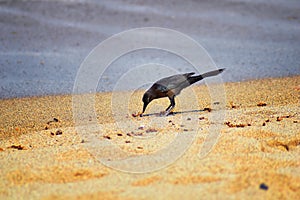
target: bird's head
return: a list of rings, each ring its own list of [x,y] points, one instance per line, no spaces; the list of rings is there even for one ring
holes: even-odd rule
[[[153,100],[153,98],[151,94],[147,92],[143,95],[142,101],[143,100],[144,105],[143,106],[143,112],[141,113],[144,113],[148,104]]]

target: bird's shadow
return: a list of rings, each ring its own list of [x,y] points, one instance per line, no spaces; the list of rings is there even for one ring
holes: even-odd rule
[[[205,109],[201,109],[203,110],[193,110],[183,111],[173,112],[169,113],[170,114],[166,116],[172,116],[188,113],[195,113],[208,111]],[[142,118],[143,117],[148,117],[152,116],[165,117],[166,115],[162,112],[158,113],[155,113],[143,114]]]

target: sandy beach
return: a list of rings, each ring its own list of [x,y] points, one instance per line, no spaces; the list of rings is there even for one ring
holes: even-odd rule
[[[150,116],[134,118],[129,114],[140,111],[142,106],[141,97],[144,91],[137,91],[131,97],[128,113],[113,111],[111,104],[112,93],[96,93],[95,111],[100,129],[92,130],[89,123],[77,130],[73,117],[72,95],[8,99],[0,100],[0,199],[168,199],[217,199],[297,199],[300,192],[300,119],[299,108],[300,76],[281,78],[274,78],[224,84],[226,96],[225,119],[219,122],[221,129],[218,139],[208,155],[200,159],[198,155],[202,145],[209,135],[211,123],[210,116],[222,111],[203,109],[211,107],[210,95],[206,85],[196,85],[186,89],[177,98],[178,102],[173,115],[166,117]],[[168,145],[175,137],[194,135],[194,140],[175,161],[151,172],[139,173],[124,172],[105,166],[87,146],[94,142],[84,138],[80,131],[85,131],[101,142],[109,142],[119,147],[118,152],[110,152],[106,145],[93,147],[105,158],[122,158],[121,151],[130,156],[154,154]],[[168,104],[167,98],[151,102],[147,114],[163,110]],[[150,167],[138,162],[128,169],[141,169]],[[191,101],[191,93],[196,94],[198,102]],[[169,150],[176,152],[181,145]]]

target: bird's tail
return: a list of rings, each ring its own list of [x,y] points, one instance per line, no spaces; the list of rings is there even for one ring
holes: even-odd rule
[[[190,84],[192,84],[201,80],[207,77],[214,76],[215,76],[221,73],[226,69],[224,68],[222,69],[220,69],[208,72],[201,75],[195,76],[191,76],[187,78],[189,79],[187,79]]]

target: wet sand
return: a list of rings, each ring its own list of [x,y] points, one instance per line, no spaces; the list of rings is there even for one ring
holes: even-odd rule
[[[142,104],[141,100],[142,91],[137,91],[131,96],[128,113],[122,112],[122,100],[115,96],[117,103],[113,103],[116,109],[111,109],[112,93],[97,93],[95,107],[97,119],[100,129],[92,129],[88,123],[79,129],[75,129],[72,110],[72,96],[50,96],[0,100],[0,199],[150,199],[197,199],[201,198],[252,199],[297,199],[300,192],[300,119],[299,110],[300,76],[295,76],[225,84],[226,99],[225,120],[218,122],[221,129],[217,142],[208,155],[201,159],[198,156],[201,146],[210,134],[211,115],[222,111],[214,109],[210,112],[203,110],[211,107],[209,92],[205,85],[197,85],[184,90],[177,98],[175,114],[167,117],[159,117],[152,115],[141,118],[134,118],[129,114],[140,111]],[[103,158],[122,158],[121,152],[131,156],[150,155],[165,147],[178,136],[191,134],[195,137],[190,146],[173,162],[156,171],[144,173],[132,173],[122,172],[106,166],[99,162],[98,157],[86,146],[95,142],[84,138],[80,131],[86,132],[102,142],[108,142],[117,145],[121,151],[111,152],[106,146],[96,146],[97,151]],[[168,106],[168,99],[162,99],[151,102],[147,114],[159,111]],[[149,167],[137,162],[131,169]],[[197,102],[192,101],[191,94],[196,94]],[[123,92],[124,96],[130,92]],[[179,149],[174,148],[174,153]]]
[[[259,0],[226,0],[220,1],[203,0],[199,1],[191,0],[180,1],[176,0],[165,1],[155,0],[147,2],[126,1],[122,0],[108,1],[7,1],[1,0],[0,5],[1,26],[3,30],[0,34],[0,98],[8,98],[47,95],[72,94],[76,75],[82,62],[96,46],[114,35],[134,28],[151,27],[161,27],[181,32],[199,43],[209,54],[216,64],[217,68],[227,68],[223,75],[224,82],[233,82],[272,77],[282,77],[299,75],[300,35],[300,2],[296,0],[279,0],[266,2]],[[169,66],[178,73],[195,72],[207,72],[206,67],[211,64],[199,65],[197,70],[183,59],[164,51],[154,50],[150,51],[146,48],[136,52],[130,52],[111,64],[107,73],[105,73],[99,83],[98,92],[108,92],[113,90],[116,80],[120,79],[127,71],[148,63],[157,63]],[[123,84],[127,91],[131,89],[130,85]],[[140,77],[142,81],[146,77]],[[162,73],[161,77],[167,76]]]

